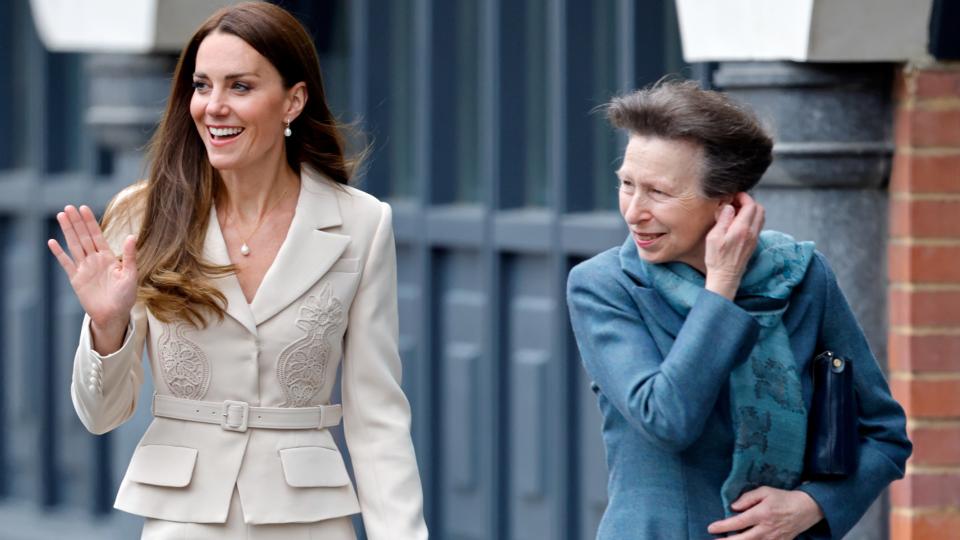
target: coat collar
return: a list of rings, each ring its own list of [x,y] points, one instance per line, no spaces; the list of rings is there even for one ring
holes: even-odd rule
[[[630,279],[630,285],[627,290],[642,313],[651,315],[658,326],[664,329],[669,335],[676,337],[685,320],[679,314],[675,312],[656,290],[648,286],[648,281],[638,254],[636,246],[632,239],[629,235],[618,251],[618,256],[621,269]]]
[[[252,303],[247,303],[236,276],[232,274],[215,278],[214,282],[227,298],[227,313],[254,334],[258,333],[256,327],[281,311],[302,295],[328,271],[350,243],[349,236],[324,230],[343,225],[336,192],[338,188],[318,174],[304,169],[301,175],[301,188],[295,212],[286,237],[261,283]],[[204,258],[212,264],[221,265],[231,264],[214,207],[211,211],[204,247]]]

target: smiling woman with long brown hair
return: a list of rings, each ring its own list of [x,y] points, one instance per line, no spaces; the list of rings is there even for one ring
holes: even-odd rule
[[[57,216],[70,254],[53,239],[49,243],[86,312],[74,366],[72,395],[77,415],[92,433],[106,433],[126,421],[135,410],[144,376],[140,358],[146,349],[156,389],[151,406],[155,417],[133,455],[116,500],[116,508],[147,517],[142,538],[355,538],[349,515],[360,512],[369,539],[426,539],[419,476],[409,431],[411,411],[400,386],[400,361],[397,349],[396,268],[390,206],[348,185],[355,167],[346,156],[342,130],[326,104],[316,51],[305,29],[285,10],[267,3],[248,3],[221,9],[200,26],[181,54],[167,107],[150,147],[150,177],[120,193],[109,206],[101,228],[89,207],[68,206]],[[355,489],[329,429],[342,420],[356,479]],[[330,404],[339,365],[342,405]]]

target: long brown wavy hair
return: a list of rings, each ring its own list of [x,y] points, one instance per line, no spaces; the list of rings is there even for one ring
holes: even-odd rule
[[[139,281],[138,298],[163,323],[182,318],[197,327],[204,327],[211,312],[222,320],[225,313],[226,297],[212,284],[212,278],[234,272],[235,267],[211,265],[201,258],[211,208],[223,188],[219,175],[209,162],[204,145],[190,114],[190,104],[197,51],[204,38],[215,31],[235,35],[246,42],[273,64],[280,74],[287,90],[299,82],[306,83],[307,98],[305,107],[294,123],[293,135],[285,139],[287,164],[296,172],[306,165],[338,184],[348,184],[357,162],[345,158],[344,126],[337,121],[327,106],[318,59],[313,42],[304,27],[289,13],[276,5],[258,2],[233,5],[215,12],[199,27],[181,53],[173,78],[167,106],[149,146],[150,174],[137,188],[124,191],[109,204],[103,220],[104,230],[122,221],[140,222],[137,251]]]

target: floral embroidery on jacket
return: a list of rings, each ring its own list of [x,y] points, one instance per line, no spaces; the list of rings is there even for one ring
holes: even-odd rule
[[[165,325],[159,341],[158,356],[160,361],[161,373],[167,386],[175,397],[198,400],[203,398],[209,387],[211,371],[209,361],[201,348],[184,336],[185,323],[180,323],[173,325]]]
[[[330,338],[344,321],[344,311],[342,303],[333,296],[329,282],[321,290],[318,296],[310,296],[300,308],[299,316],[296,322],[297,327],[305,332],[304,336],[286,347],[281,353],[278,361],[277,374],[286,398],[284,406],[291,407],[301,407],[311,405],[311,401],[324,385],[327,365],[331,351]]]

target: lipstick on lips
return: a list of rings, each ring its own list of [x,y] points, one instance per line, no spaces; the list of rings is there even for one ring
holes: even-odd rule
[[[661,238],[666,233],[642,233],[632,232],[635,242],[639,248],[646,248],[651,246]]]
[[[242,127],[230,126],[218,126],[208,125],[207,127],[210,141],[213,146],[223,146],[235,141],[244,130]]]

